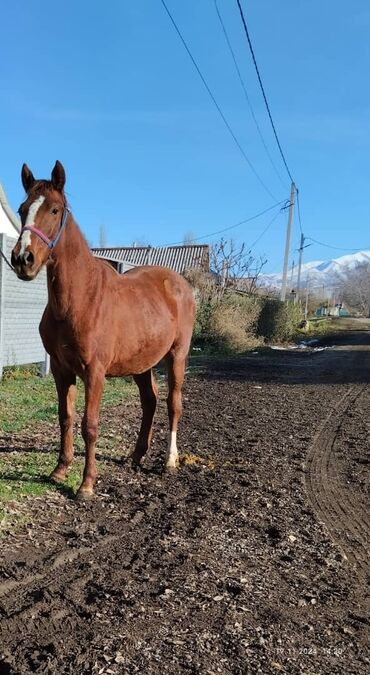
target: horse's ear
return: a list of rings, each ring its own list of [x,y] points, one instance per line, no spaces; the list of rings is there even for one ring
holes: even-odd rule
[[[51,174],[51,181],[55,189],[61,192],[64,187],[66,179],[65,172],[63,165],[57,160]]]
[[[22,167],[21,174],[22,183],[26,193],[28,193],[35,181],[35,179],[31,171],[25,163],[24,163]]]

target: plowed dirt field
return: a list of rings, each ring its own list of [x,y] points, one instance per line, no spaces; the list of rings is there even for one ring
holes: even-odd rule
[[[162,674],[236,675],[262,673],[362,675],[369,672],[369,520],[370,332],[353,332],[339,336],[333,349],[272,351],[235,358],[198,358],[192,362],[184,390],[184,412],[179,435],[179,447],[185,459],[176,475],[162,474],[167,425],[163,383],[152,451],[137,474],[119,457],[134,445],[140,418],[138,401],[104,409],[103,420],[117,437],[124,435],[124,446],[101,457],[104,467],[93,502],[79,503],[62,491],[20,503],[24,525],[0,539],[0,674]],[[0,438],[0,453],[27,449],[28,437],[9,434]],[[34,448],[47,451],[51,428],[39,426]]]

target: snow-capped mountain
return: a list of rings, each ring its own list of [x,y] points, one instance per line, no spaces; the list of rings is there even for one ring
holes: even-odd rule
[[[310,287],[317,286],[333,287],[338,284],[338,278],[344,275],[346,270],[354,268],[357,264],[366,263],[370,264],[370,250],[365,251],[361,251],[326,261],[313,261],[302,264],[301,277],[301,287],[306,286],[308,279]],[[261,275],[260,280],[261,285],[279,288],[282,282],[282,272],[274,274],[269,274]],[[288,276],[288,284],[290,288],[295,288],[297,284],[298,266],[289,269]]]

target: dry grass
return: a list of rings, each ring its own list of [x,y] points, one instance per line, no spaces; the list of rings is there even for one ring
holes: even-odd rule
[[[218,342],[220,347],[233,352],[242,352],[255,347],[262,342],[255,335],[255,325],[258,318],[259,310],[257,303],[250,302],[246,305],[245,303],[225,303],[218,305],[215,309],[211,318],[210,325],[211,333]]]
[[[202,466],[207,468],[211,470],[215,470],[215,462],[208,458],[201,457],[197,455],[189,453],[184,455],[180,457],[180,466]]]

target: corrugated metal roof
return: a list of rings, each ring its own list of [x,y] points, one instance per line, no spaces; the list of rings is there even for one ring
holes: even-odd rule
[[[189,269],[200,269],[209,271],[209,245],[182,245],[184,246],[160,247],[127,247],[105,248],[93,248],[92,251],[96,257],[128,263],[135,266],[146,265],[155,265],[167,267],[181,273]]]
[[[94,256],[98,258],[111,264],[119,273],[123,273],[135,267],[135,265],[126,261],[121,261],[111,256],[106,255],[102,256],[98,253],[95,253],[95,250],[93,250]]]

